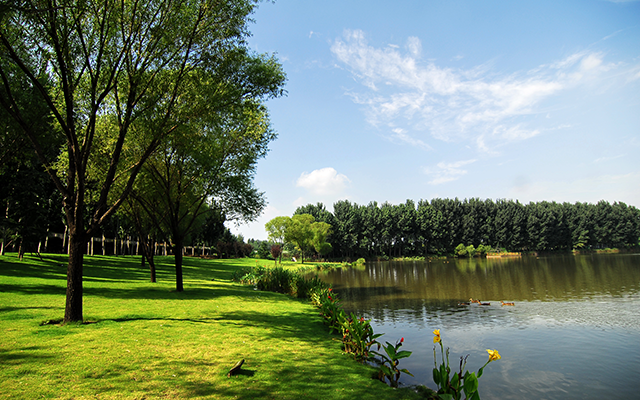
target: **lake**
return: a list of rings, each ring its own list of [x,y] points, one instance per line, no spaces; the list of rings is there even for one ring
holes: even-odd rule
[[[376,333],[386,333],[378,340],[393,342],[405,337],[403,349],[414,352],[410,358],[401,360],[400,367],[408,369],[414,376],[403,375],[402,385],[424,385],[436,389],[432,379],[433,359],[433,329],[440,329],[443,345],[450,348],[451,371],[458,371],[460,357],[469,354],[467,368],[474,372],[488,360],[486,349],[497,349],[503,358],[487,365],[479,382],[481,399],[564,399],[638,398],[640,389],[640,254],[563,255],[561,256],[389,262],[369,262],[361,268],[342,268],[319,275],[338,292],[345,310],[370,319]],[[491,303],[487,306],[457,304],[471,298]],[[515,306],[501,306],[501,301],[515,302]]]

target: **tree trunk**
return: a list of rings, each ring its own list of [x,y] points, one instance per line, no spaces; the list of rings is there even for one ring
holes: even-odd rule
[[[177,241],[174,245],[175,268],[176,270],[176,291],[181,292],[183,291],[183,286],[182,265],[183,261],[182,248],[182,241]]]
[[[153,253],[151,253],[150,256],[147,256],[147,260],[149,264],[150,272],[150,280],[152,283],[156,283],[156,270],[153,255]]]
[[[140,239],[141,246],[143,255],[143,263],[144,265],[144,260],[148,261],[150,270],[150,280],[152,283],[156,283],[156,271],[154,259],[154,250],[152,241],[149,239]]]
[[[66,304],[65,309],[64,322],[83,322],[83,260],[84,252],[87,243],[82,237],[72,231],[69,237],[69,260],[67,272]]]

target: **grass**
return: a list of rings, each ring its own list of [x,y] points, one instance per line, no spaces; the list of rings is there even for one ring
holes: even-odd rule
[[[147,269],[141,269],[139,257],[85,256],[84,287],[84,324],[41,324],[46,321],[61,319],[64,313],[66,278],[66,256],[46,254],[43,261],[27,254],[22,262],[12,253],[0,258],[0,399],[42,398],[61,399],[237,399],[353,399],[379,399],[418,398],[412,390],[395,390],[372,378],[373,368],[356,362],[341,352],[339,340],[328,333],[316,309],[306,302],[295,300],[285,295],[259,291],[230,281],[234,269],[256,265],[256,260],[206,260],[186,257],[184,266],[185,292],[175,292],[172,257],[157,257],[158,283],[150,283]],[[245,359],[241,374],[227,378],[228,370],[240,359]],[[267,260],[260,265],[271,266]]]

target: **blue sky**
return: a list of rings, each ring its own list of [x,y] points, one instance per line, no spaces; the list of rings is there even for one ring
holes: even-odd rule
[[[268,207],[255,223],[229,227],[246,238],[267,239],[263,224],[277,215],[291,215],[299,205],[321,202],[331,211],[334,201],[345,199],[364,206],[371,201],[401,203],[409,199],[455,198],[512,199],[525,203],[539,201],[573,202],[621,201],[640,208],[640,1],[466,1],[280,0],[260,3],[251,28],[250,46],[260,53],[276,53],[288,76],[286,97],[268,101],[273,129],[279,133],[266,158],[259,162],[254,184],[267,195]]]

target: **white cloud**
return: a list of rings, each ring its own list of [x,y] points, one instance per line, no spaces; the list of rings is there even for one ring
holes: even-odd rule
[[[427,175],[431,175],[435,177],[430,181],[428,183],[436,185],[457,180],[467,173],[468,171],[460,168],[464,166],[475,162],[477,160],[473,159],[471,160],[467,160],[451,163],[439,162],[435,168],[425,168],[424,171]]]
[[[311,173],[303,172],[296,182],[296,186],[305,188],[315,195],[334,195],[342,192],[350,181],[345,174],[339,174],[334,168],[328,167],[312,171]]]
[[[416,57],[419,57],[421,53],[422,49],[421,41],[416,37],[409,37],[406,44],[407,48],[412,55]]]
[[[395,134],[391,137],[400,141],[407,143],[415,147],[420,147],[424,149],[430,151],[434,149],[426,143],[421,140],[412,137],[406,134],[404,129],[400,128],[395,128],[392,130]]]
[[[357,103],[365,105],[368,122],[375,125],[387,125],[392,128],[403,127],[404,131],[417,132],[426,130],[436,139],[444,141],[468,141],[476,143],[481,152],[492,148],[501,143],[526,140],[539,134],[543,128],[532,121],[535,114],[548,112],[544,107],[544,102],[553,99],[567,91],[620,66],[604,62],[602,53],[581,52],[570,55],[560,61],[510,75],[489,74],[485,65],[466,70],[443,67],[431,61],[420,60],[421,42],[417,37],[409,37],[404,54],[397,46],[375,47],[369,45],[363,32],[359,30],[346,30],[343,37],[334,41],[330,49],[338,61],[350,71],[356,79],[372,91],[361,93],[349,93]],[[628,79],[637,79],[637,69],[631,69],[622,74]]]

